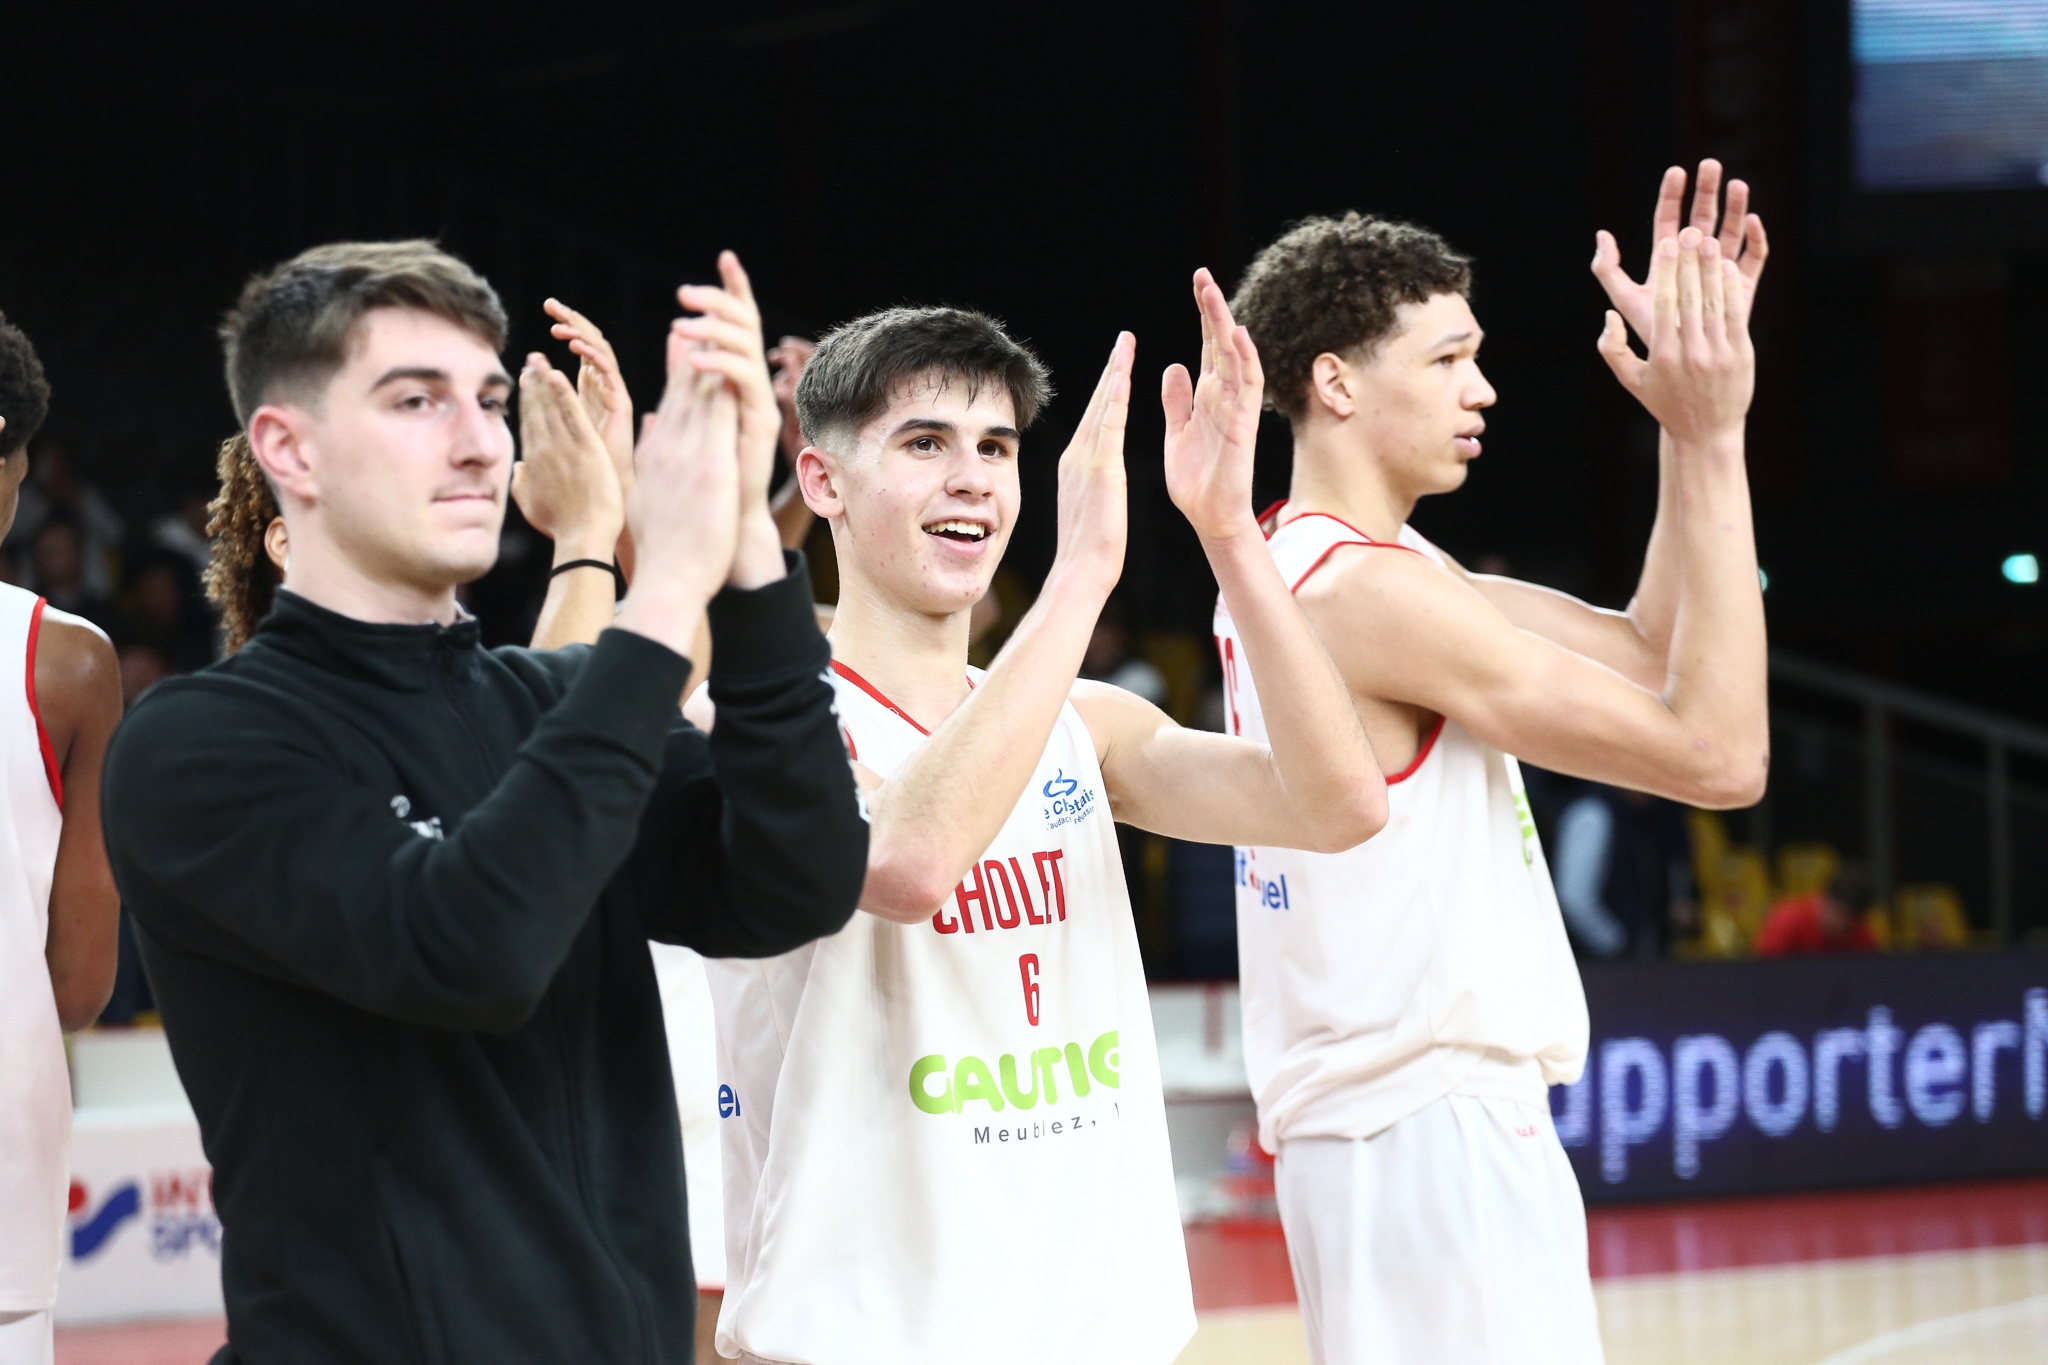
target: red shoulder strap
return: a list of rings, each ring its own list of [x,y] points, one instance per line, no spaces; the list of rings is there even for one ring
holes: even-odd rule
[[[50,789],[61,812],[64,802],[61,772],[51,738],[40,715],[36,686],[36,670],[39,635],[46,599],[39,596],[32,607],[27,634],[25,666],[25,687],[27,703],[36,728],[41,755]]]

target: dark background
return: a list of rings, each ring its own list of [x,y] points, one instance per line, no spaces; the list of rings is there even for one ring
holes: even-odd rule
[[[1622,398],[1593,350],[1603,300],[1586,270],[1595,226],[1613,227],[1639,270],[1659,171],[1713,153],[1753,182],[1776,247],[1758,322],[1762,375],[1751,448],[1774,642],[2020,714],[2048,715],[2048,586],[2010,586],[1997,567],[2014,550],[2047,552],[2048,428],[2027,395],[2048,351],[2048,191],[1876,196],[1850,190],[1844,0],[1620,0],[1403,6],[1273,3],[1043,5],[801,0],[722,8],[357,3],[17,9],[7,20],[12,121],[0,222],[0,304],[42,347],[57,392],[50,425],[123,512],[149,513],[210,476],[212,448],[232,427],[210,329],[248,274],[321,239],[435,234],[499,284],[529,346],[541,339],[539,299],[559,293],[621,338],[629,380],[646,402],[675,282],[709,278],[718,247],[742,252],[778,330],[810,330],[893,301],[943,301],[990,309],[1043,349],[1064,392],[1027,446],[1027,508],[1012,562],[1031,583],[1051,556],[1053,460],[1117,328],[1139,334],[1140,400],[1130,448],[1136,490],[1126,596],[1134,625],[1205,634],[1213,588],[1192,539],[1162,495],[1151,375],[1196,347],[1187,274],[1206,263],[1232,284],[1252,251],[1297,216],[1354,207],[1424,222],[1476,257],[1485,367],[1502,396],[1469,486],[1420,510],[1417,523],[1460,556],[1503,555],[1516,572],[1619,605],[1631,586],[1653,500],[1652,429]],[[1260,494],[1284,492],[1285,431],[1270,430]],[[527,582],[481,588],[479,606],[508,624]]]

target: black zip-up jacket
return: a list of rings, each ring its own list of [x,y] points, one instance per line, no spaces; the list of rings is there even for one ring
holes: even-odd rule
[[[678,716],[688,661],[648,638],[612,629],[593,648],[483,650],[474,627],[367,625],[284,593],[251,644],[217,667],[154,687],[119,728],[107,761],[103,803],[108,848],[214,1172],[230,1337],[215,1365],[599,1365],[690,1361],[695,1308],[675,1098],[648,938],[689,945],[709,955],[770,956],[842,928],[864,876],[867,844],[800,559],[783,582],[712,602],[717,726],[709,737]]]

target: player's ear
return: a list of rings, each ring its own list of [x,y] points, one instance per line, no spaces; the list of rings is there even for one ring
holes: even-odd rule
[[[277,489],[308,501],[315,500],[317,482],[311,448],[311,424],[309,416],[304,410],[288,404],[266,404],[252,413],[248,426],[251,453]]]
[[[1324,352],[1313,360],[1309,388],[1311,402],[1321,406],[1340,419],[1347,419],[1356,413],[1358,401],[1356,390],[1357,372],[1352,364],[1334,353]]]
[[[265,531],[263,544],[268,558],[280,574],[287,572],[289,555],[287,527],[283,517],[278,515],[272,519]]]
[[[799,491],[807,507],[819,517],[830,519],[842,515],[845,508],[841,485],[844,476],[837,460],[830,454],[813,445],[807,445],[796,457],[795,472]]]

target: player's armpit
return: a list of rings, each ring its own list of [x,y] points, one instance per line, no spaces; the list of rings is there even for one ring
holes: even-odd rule
[[[1324,811],[1303,808],[1283,782],[1270,748],[1254,741],[1182,727],[1149,701],[1108,683],[1078,681],[1070,697],[1095,741],[1112,814],[1117,821],[1172,838],[1214,844],[1255,844],[1335,853],[1358,843],[1355,823]]]
[[[1765,754],[1743,752],[1707,718],[1678,715],[1658,694],[1598,661],[1516,626],[1476,588],[1418,556],[1354,554],[1336,559],[1304,587],[1298,598],[1356,697],[1410,703],[1447,716],[1484,742],[1544,767],[1713,808],[1750,805],[1761,791]]]

